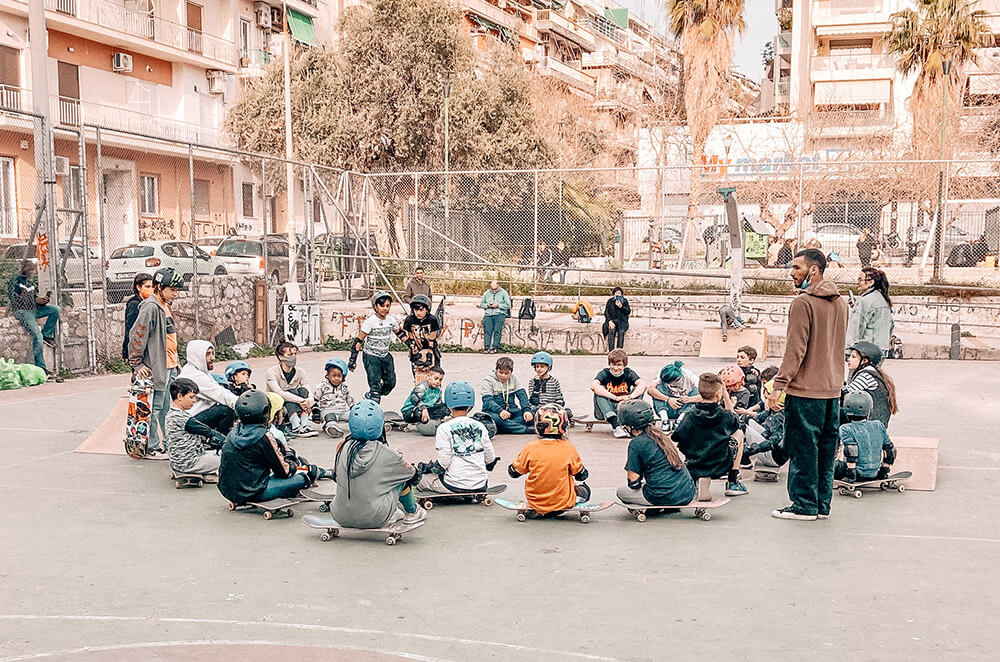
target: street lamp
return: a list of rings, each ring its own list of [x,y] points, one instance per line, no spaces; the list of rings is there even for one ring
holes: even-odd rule
[[[939,177],[937,221],[935,225],[933,279],[937,281],[940,277],[942,257],[941,253],[944,217],[943,212],[943,192],[946,125],[947,99],[949,76],[952,64],[950,60],[944,59],[942,63],[942,72],[943,76],[940,133],[939,156]]]

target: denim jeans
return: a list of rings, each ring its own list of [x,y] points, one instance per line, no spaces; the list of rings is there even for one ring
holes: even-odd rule
[[[483,319],[484,345],[484,350],[499,349],[502,341],[502,333],[506,320],[506,316],[502,314],[497,314],[493,315],[485,315]]]
[[[668,401],[653,399],[652,402],[655,413],[659,416],[661,412],[666,411],[667,415],[670,420],[675,420],[679,418],[681,414],[694,408],[694,403],[683,404],[680,408],[675,409],[669,405]],[[688,393],[688,396],[697,396],[699,391],[695,388]],[[661,388],[657,387],[657,390],[666,395]]]
[[[169,390],[170,385],[177,376],[178,372],[177,368],[173,368],[167,371],[167,375],[163,390],[154,390],[151,405],[148,447],[150,451],[155,450],[165,451],[165,444],[160,441],[166,439],[166,417],[171,405]]]
[[[523,418],[523,414],[513,416],[505,420],[501,418],[498,413],[489,412],[488,414],[493,420],[497,427],[498,433],[513,434],[524,434],[533,431],[533,423],[526,423]]]
[[[593,401],[594,407],[593,415],[596,420],[605,420],[614,419],[610,421],[613,425],[617,425],[617,408],[619,403],[603,396],[594,395]]]
[[[380,403],[382,397],[388,395],[394,388],[396,384],[396,377],[393,358],[390,353],[383,357],[379,357],[363,352],[363,361],[367,377],[369,389],[364,398]]]
[[[296,496],[300,490],[306,487],[307,481],[307,477],[303,474],[297,473],[295,475],[284,479],[271,476],[268,480],[266,488],[256,500],[260,502],[283,498],[288,498]]]
[[[615,349],[621,349],[624,347],[625,331],[616,325],[616,327],[608,329],[606,337],[609,352]]]
[[[221,404],[216,404],[192,417],[224,435],[227,435],[233,427],[235,420],[235,413],[233,409]]]
[[[795,511],[808,515],[829,514],[833,485],[834,460],[839,436],[839,398],[825,399],[803,398],[787,394],[785,406],[785,448],[789,458],[788,493]]]
[[[284,403],[283,408],[286,420],[293,414],[303,413],[301,405],[294,402],[288,401]],[[309,391],[305,386],[293,389],[289,389],[289,392],[304,398],[309,397]]]
[[[60,308],[53,305],[40,305],[34,310],[17,310],[13,311],[15,317],[28,333],[32,341],[33,360],[35,365],[47,371],[44,359],[44,338],[53,338],[56,332],[56,328],[60,318]],[[46,319],[43,328],[39,327],[37,319]]]

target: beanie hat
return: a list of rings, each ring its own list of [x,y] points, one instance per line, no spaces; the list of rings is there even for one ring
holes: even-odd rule
[[[671,383],[681,378],[683,373],[682,370],[683,363],[678,360],[663,367],[660,373],[660,380],[665,384]]]

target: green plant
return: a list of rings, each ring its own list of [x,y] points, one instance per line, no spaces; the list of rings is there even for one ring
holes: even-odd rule
[[[104,366],[106,373],[123,374],[131,372],[131,366],[126,363],[123,359],[116,357],[105,362]]]

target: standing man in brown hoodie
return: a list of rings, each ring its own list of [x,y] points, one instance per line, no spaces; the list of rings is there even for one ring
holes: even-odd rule
[[[829,518],[832,493],[834,460],[839,433],[839,398],[844,376],[843,347],[846,332],[848,309],[835,284],[823,278],[827,262],[825,255],[818,249],[805,249],[795,254],[790,272],[795,287],[801,292],[789,307],[785,354],[768,401],[772,410],[780,409],[780,397],[785,393],[785,446],[789,459],[788,492],[792,505],[772,511],[772,516],[781,519],[812,520]]]

